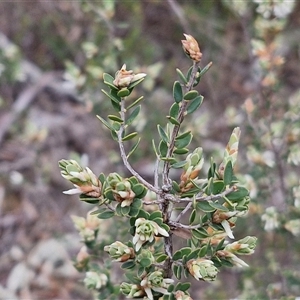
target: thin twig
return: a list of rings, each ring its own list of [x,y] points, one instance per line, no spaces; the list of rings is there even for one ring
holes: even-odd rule
[[[201,228],[203,225],[204,224],[192,225],[185,225],[175,221],[171,221],[170,219],[169,224],[170,226],[174,228],[178,228],[191,229],[189,230]]]
[[[179,222],[183,215],[191,208],[192,204],[192,202],[189,202],[184,209],[180,212],[175,220],[175,222]]]
[[[134,176],[145,186],[150,190],[158,194],[160,193],[160,190],[152,185],[143,178],[140,174],[135,171],[128,161],[126,153],[122,139],[123,133],[125,129],[125,110],[126,112],[124,101],[125,103],[125,99],[122,98],[120,103],[121,107],[120,115],[123,122],[117,134],[118,138],[118,142],[120,151],[121,157],[125,166],[133,176]]]
[[[180,109],[177,120],[180,124],[181,125],[175,125],[172,132],[171,137],[170,143],[166,157],[170,158],[172,157],[175,145],[175,140],[179,132],[180,128],[185,116],[186,110],[187,104],[188,106],[188,101],[183,101],[181,106]],[[198,69],[198,64],[200,63],[194,62],[193,64],[193,68],[191,74],[190,79],[186,86],[186,92],[190,91],[192,89],[196,76]],[[167,159],[164,164],[163,173],[163,182],[165,185],[169,185],[170,181],[169,176],[170,167],[170,163]]]

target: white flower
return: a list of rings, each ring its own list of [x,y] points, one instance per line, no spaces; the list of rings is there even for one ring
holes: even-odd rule
[[[146,218],[138,218],[135,223],[136,228],[135,235],[133,238],[133,243],[135,246],[136,251],[139,251],[143,244],[147,242],[147,241],[151,242],[153,241],[155,236],[161,235],[167,237],[169,236],[168,232],[164,229],[159,226],[156,222],[149,220],[144,219]]]

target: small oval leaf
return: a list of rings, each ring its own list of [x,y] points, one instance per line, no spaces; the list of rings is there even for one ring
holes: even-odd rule
[[[188,82],[187,78],[186,78],[180,69],[176,68],[176,71],[180,78],[183,82],[185,84],[189,83]]]
[[[114,115],[108,115],[108,118],[113,121],[120,123],[123,123],[123,120],[121,118]]]
[[[197,203],[197,208],[203,211],[204,212],[211,212],[215,211],[215,208],[211,206],[209,202],[207,201],[201,201]]]
[[[180,124],[180,122],[176,119],[170,116],[167,116],[167,118],[171,124],[179,126]]]
[[[136,107],[129,116],[128,119],[127,119],[125,124],[128,126],[128,125],[132,124],[132,123],[138,115],[140,111],[141,107],[140,105]]]
[[[181,85],[179,81],[175,81],[173,87],[173,97],[176,103],[180,103],[182,100],[183,94]]]
[[[177,118],[179,111],[179,107],[178,103],[173,103],[173,104],[170,109],[170,116],[174,118]]]
[[[159,134],[162,140],[167,144],[169,141],[169,139],[166,133],[163,128],[159,125],[157,125],[158,131]]]
[[[117,96],[122,98],[123,97],[127,97],[130,93],[130,91],[126,88],[122,88],[122,89],[118,91]]]
[[[179,149],[182,148],[184,148],[189,145],[191,141],[193,136],[191,132],[187,133],[189,134],[182,136],[184,137],[177,137],[175,140],[175,147]]]
[[[134,133],[131,133],[126,136],[122,138],[122,141],[127,141],[132,139],[138,135],[138,133],[136,132],[132,132]]]
[[[107,210],[97,215],[98,218],[101,219],[107,219],[112,218],[115,214],[115,212],[113,211]]]
[[[190,102],[190,104],[187,109],[187,114],[191,114],[192,113],[198,109],[202,103],[204,98],[204,97],[200,95],[198,96]]]
[[[198,96],[198,91],[194,90],[188,92],[184,95],[183,99],[184,97],[184,100],[192,100]]]

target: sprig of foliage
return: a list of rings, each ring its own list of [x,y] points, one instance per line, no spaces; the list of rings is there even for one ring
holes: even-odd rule
[[[152,143],[156,158],[154,174],[154,184],[147,181],[134,169],[129,161],[131,154],[138,150],[138,145],[140,140],[139,133],[131,130],[131,125],[140,113],[143,97],[136,98],[132,92],[136,86],[144,80],[146,73],[135,74],[124,65],[114,76],[104,73],[103,80],[108,89],[102,91],[110,101],[115,113],[105,117],[97,116],[102,123],[111,133],[112,137],[118,144],[122,161],[133,177],[125,178],[117,173],[95,175],[89,168],[82,169],[75,161],[61,160],[59,164],[63,177],[72,182],[76,187],[66,193],[81,193],[81,200],[99,206],[92,213],[92,221],[73,218],[87,248],[83,248],[75,264],[78,269],[86,272],[85,285],[98,292],[98,299],[108,298],[113,299],[120,292],[129,298],[166,299],[192,299],[189,295],[190,283],[178,283],[175,287],[173,275],[179,280],[183,277],[193,276],[196,280],[211,281],[215,280],[220,268],[224,266],[248,266],[238,255],[248,255],[253,253],[256,242],[256,237],[246,237],[241,240],[231,243],[227,239],[235,239],[232,230],[235,226],[236,219],[247,212],[250,199],[248,190],[240,184],[234,173],[234,168],[237,158],[240,133],[239,127],[234,129],[225,150],[223,160],[218,166],[212,157],[206,177],[203,173],[204,156],[202,148],[189,149],[193,136],[192,131],[185,131],[182,127],[185,118],[197,111],[203,102],[203,97],[195,88],[212,64],[210,63],[204,68],[199,67],[202,55],[196,40],[190,35],[185,35],[186,39],[182,41],[184,51],[193,63],[186,74],[177,69],[179,80],[174,82],[173,89],[174,102],[170,108],[166,126],[157,125],[159,140]],[[99,221],[118,217],[123,219],[133,239],[122,241],[114,241],[110,244],[102,245],[96,242],[101,230]],[[127,280],[117,287],[106,270],[111,266],[104,262],[93,264],[89,262],[90,255],[87,250],[95,252],[105,250],[113,260],[121,263],[121,267],[125,272]],[[187,246],[174,251],[174,235],[184,239]],[[171,177],[171,168],[182,173],[178,179]],[[127,151],[128,141],[133,141],[133,146]],[[154,199],[148,198],[150,193],[155,195]]]

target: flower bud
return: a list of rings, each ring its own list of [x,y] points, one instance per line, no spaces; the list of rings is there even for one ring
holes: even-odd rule
[[[187,263],[187,267],[189,271],[189,272],[196,280],[213,281],[215,280],[218,272],[218,270],[214,265],[214,263],[210,260],[199,258],[197,259],[193,259],[188,261]]]
[[[235,127],[231,135],[228,143],[225,149],[224,154],[223,161],[220,166],[218,172],[220,177],[223,178],[226,165],[230,160],[232,164],[232,166],[233,168],[235,164],[237,159],[238,152],[238,148],[241,131],[239,127]]]
[[[146,275],[141,282],[141,286],[145,291],[147,295],[148,299],[152,300],[154,299],[153,297],[152,290],[163,294],[168,294],[167,289],[170,284],[174,282],[174,280],[173,279],[165,278],[163,276],[163,272],[161,271],[155,271]]]
[[[135,254],[133,248],[129,247],[126,245],[118,241],[117,241],[109,245],[104,247],[104,251],[106,251],[111,257],[117,261],[122,262],[124,262],[135,257]]]
[[[234,265],[240,267],[248,267],[248,263],[247,265],[243,260],[239,258],[234,254],[228,251],[224,250],[220,250],[216,252],[216,255],[220,258],[225,259]]]
[[[85,194],[85,195],[97,198],[101,197],[101,192],[102,186],[100,181],[96,175],[87,167],[84,169],[74,160],[62,160],[58,163],[61,170],[61,176],[73,183],[76,189],[71,189],[63,192],[66,194]]]
[[[267,231],[272,231],[277,228],[279,227],[279,215],[275,207],[271,206],[271,207],[266,208],[265,212],[262,216],[261,218],[265,223],[264,229]]]
[[[157,224],[156,222],[149,220],[144,219],[146,218],[138,218],[135,222],[136,229],[135,230],[135,235],[133,238],[133,243],[135,246],[136,251],[139,251],[143,244],[147,242],[151,242],[153,241],[155,236],[160,235],[167,237],[169,236],[168,232]]]
[[[98,231],[100,227],[101,221],[96,215],[92,215],[91,212],[93,211],[91,211],[87,213],[87,217],[85,218],[77,216],[72,215],[71,218],[74,224],[76,229],[78,230],[80,235],[83,239],[85,241],[91,242],[91,241],[95,240],[96,236],[96,232]]]
[[[174,295],[176,300],[193,300],[190,296],[186,294],[182,291],[179,290],[175,292]]]
[[[295,236],[300,236],[300,219],[292,219],[294,220],[290,220],[284,225],[285,229],[292,233]]]
[[[97,272],[93,271],[88,271],[87,273],[86,271],[86,276],[84,280],[84,282],[85,286],[89,289],[96,289],[98,290],[107,285],[108,279],[107,275],[102,273],[98,274]]]
[[[202,54],[199,47],[198,43],[194,38],[194,37],[190,35],[184,34],[186,40],[181,40],[183,47],[184,52],[194,61],[199,63],[202,57]]]
[[[132,189],[132,187],[130,181],[126,179],[124,179],[116,173],[111,173],[107,178],[108,183],[113,194],[115,200],[121,203],[121,207],[129,206],[132,204],[135,197],[136,196]]]
[[[90,257],[88,253],[87,248],[86,246],[83,246],[78,253],[76,259],[75,266],[77,270],[81,271],[87,267],[89,260]]]
[[[204,162],[202,155],[203,150],[199,147],[200,148],[196,148],[193,152],[188,155],[186,159],[186,163],[183,168],[184,171],[181,175],[180,179],[181,181],[179,186],[181,191],[182,192],[186,192],[193,188],[194,186],[193,182],[194,182],[199,184],[203,182],[200,180],[198,180],[198,176],[203,166]]]
[[[115,79],[113,82],[114,85],[120,89],[128,87],[130,84],[141,79],[145,77],[146,75],[147,74],[143,73],[134,74],[132,70],[126,70],[126,64],[124,64],[120,70],[116,72]]]
[[[135,284],[131,284],[124,282],[120,284],[120,290],[126,297],[127,298],[136,298],[141,297],[145,295],[145,291],[139,285]]]
[[[224,250],[235,254],[242,255],[250,255],[254,253],[254,248],[255,250],[257,238],[255,237],[248,236],[238,241],[227,245]]]

